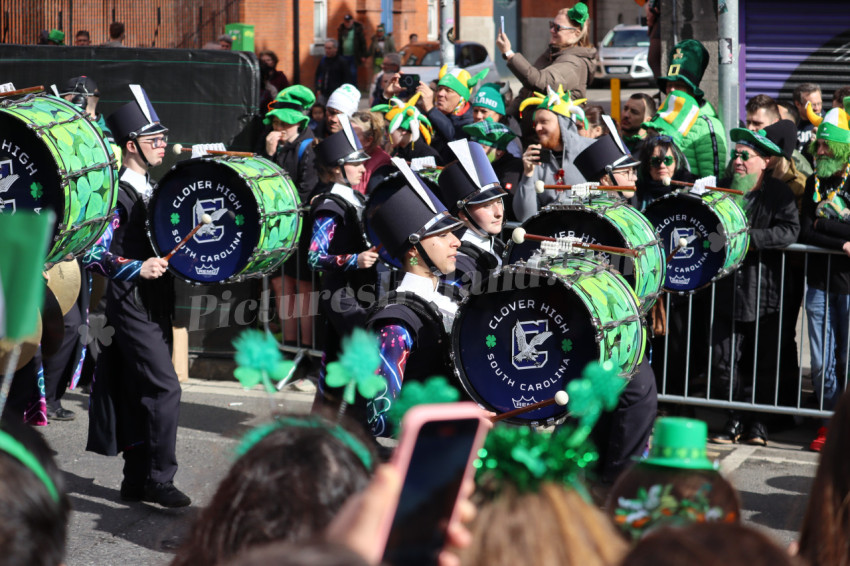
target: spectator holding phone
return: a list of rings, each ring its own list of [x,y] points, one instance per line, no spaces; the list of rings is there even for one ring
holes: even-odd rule
[[[580,136],[574,118],[574,113],[581,110],[573,105],[569,97],[559,88],[558,93],[550,89],[545,97],[539,95],[525,100],[520,106],[520,112],[532,111],[534,127],[539,143],[529,145],[523,155],[523,177],[514,194],[513,207],[516,218],[521,222],[535,214],[541,207],[556,201],[557,195],[555,191],[536,192],[535,183],[540,179],[546,184],[573,184],[582,183],[586,180],[572,162],[579,153],[596,141]]]
[[[532,64],[522,54],[513,52],[511,42],[505,33],[501,32],[497,35],[496,44],[511,71],[523,85],[516,100],[523,100],[531,96],[535,92],[543,92],[547,87],[556,88],[560,85],[575,99],[583,98],[594,76],[596,52],[588,37],[589,23],[588,7],[579,1],[573,8],[559,10],[554,19],[549,24],[550,39],[548,49]],[[511,108],[512,114],[516,112],[516,105]]]

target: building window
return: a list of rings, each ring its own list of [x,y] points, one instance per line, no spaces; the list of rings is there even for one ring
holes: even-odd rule
[[[313,43],[316,45],[323,45],[325,41],[328,37],[327,33],[327,0],[314,0],[314,38]]]
[[[428,0],[427,8],[428,22],[428,28],[427,39],[432,41],[438,39],[439,35],[440,18],[439,13],[439,5],[438,0]]]

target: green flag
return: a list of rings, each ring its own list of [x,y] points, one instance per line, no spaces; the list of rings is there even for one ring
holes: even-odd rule
[[[0,335],[15,341],[34,333],[37,328],[38,310],[43,303],[45,282],[42,273],[55,216],[51,211],[45,211],[39,214],[29,211],[19,211],[13,214],[0,214],[0,240],[4,249],[0,256],[0,280],[5,307],[5,328],[0,324]]]

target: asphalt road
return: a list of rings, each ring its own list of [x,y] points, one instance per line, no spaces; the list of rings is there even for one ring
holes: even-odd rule
[[[78,418],[70,422],[55,422],[41,429],[54,450],[60,467],[65,473],[73,508],[69,533],[67,566],[128,564],[139,565],[165,565],[201,506],[207,502],[230,464],[235,443],[245,431],[268,418],[270,400],[260,391],[245,391],[235,382],[193,380],[184,385],[178,440],[178,460],[181,466],[174,483],[193,498],[193,506],[184,509],[170,510],[146,503],[124,503],[119,500],[122,460],[85,452],[88,396],[69,391],[63,405],[77,412]],[[721,468],[740,491],[744,508],[744,519],[767,532],[784,546],[793,539],[803,517],[808,489],[816,469],[817,455],[803,450],[812,436],[814,424],[806,426],[773,436],[769,447],[734,446],[728,447],[710,446],[710,456],[721,460]],[[286,411],[303,412],[309,410],[312,395],[294,392],[278,394],[274,402]],[[717,426],[722,423],[723,415],[699,413]]]

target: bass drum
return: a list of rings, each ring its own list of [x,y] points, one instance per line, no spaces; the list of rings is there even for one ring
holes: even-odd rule
[[[603,199],[596,199],[582,204],[568,205],[553,205],[545,208],[521,224],[527,233],[555,237],[577,237],[586,242],[632,249],[640,253],[636,259],[626,256],[599,254],[622,274],[637,294],[642,311],[647,313],[660,293],[665,274],[663,249],[650,222],[636,209],[622,202]],[[510,241],[505,252],[506,263],[526,262],[540,246],[539,242],[529,241],[519,244]]]
[[[622,377],[629,377],[634,373],[644,354],[645,332],[636,295],[626,281],[610,266],[581,258],[568,258],[563,266],[545,270],[516,265],[506,266],[492,275],[487,292],[467,296],[461,304],[452,329],[452,354],[455,373],[469,396],[487,409],[501,413],[551,398],[572,380],[579,377],[587,363],[594,361],[612,361]],[[506,420],[515,424],[555,424],[566,416],[566,407],[553,405]]]
[[[164,176],[149,203],[148,233],[154,249],[159,256],[167,255],[201,220],[203,214],[209,214],[214,222],[203,227],[170,259],[169,268],[177,277],[194,284],[233,282],[247,276],[259,276],[277,268],[295,251],[301,228],[298,194],[289,176],[266,158],[217,156],[189,160],[178,163]]]
[[[680,238],[685,238],[689,244],[674,255],[668,263],[664,288],[669,292],[691,293],[702,288],[734,271],[742,262],[749,246],[748,224],[745,213],[733,198],[719,192],[708,192],[701,196],[686,192],[669,194],[650,203],[645,210],[645,215],[656,228],[664,248],[666,256],[678,246]]]
[[[111,219],[117,203],[118,179],[117,159],[99,127],[76,106],[60,98],[41,94],[0,101],[0,213],[13,213],[17,210],[52,210],[56,215],[57,222],[53,232],[53,240],[45,261],[55,263],[70,254],[75,256],[82,253],[99,239]]]

